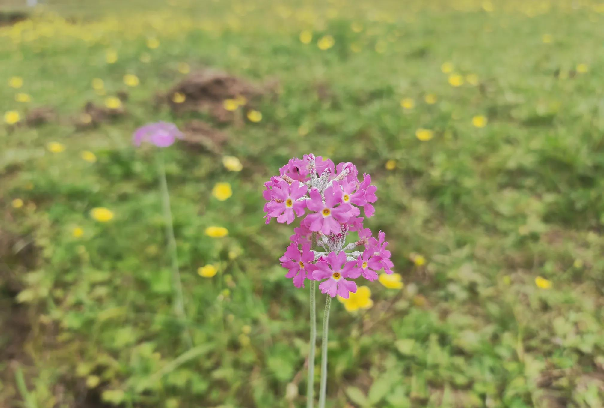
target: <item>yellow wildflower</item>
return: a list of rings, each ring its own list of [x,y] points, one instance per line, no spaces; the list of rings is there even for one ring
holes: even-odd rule
[[[260,122],[262,120],[262,116],[261,112],[255,110],[251,110],[247,113],[247,117],[251,122],[256,123]]]
[[[16,77],[11,77],[9,81],[9,86],[16,89],[21,88],[23,85],[23,80],[21,77],[15,76]]]
[[[215,238],[220,238],[225,236],[228,235],[228,231],[226,228],[222,227],[214,226],[210,226],[205,229],[205,234],[210,237]]]
[[[190,71],[190,67],[188,63],[182,62],[178,64],[178,71],[182,74],[188,74]]]
[[[479,80],[478,76],[475,74],[468,74],[465,79],[469,84],[474,86],[478,84]]]
[[[186,95],[183,93],[179,92],[175,92],[172,96],[172,101],[177,104],[184,103],[186,100]]]
[[[415,265],[419,267],[425,265],[426,261],[424,256],[415,254],[412,257],[412,259]]]
[[[319,40],[317,44],[319,49],[322,50],[326,50],[332,48],[335,43],[335,42],[334,38],[330,35],[325,35],[327,36],[324,36]]]
[[[463,85],[464,81],[463,77],[461,75],[457,74],[451,74],[448,79],[449,84],[454,87],[458,87],[462,85]]]
[[[15,96],[15,101],[23,103],[27,103],[31,101],[31,96],[25,93],[17,93]]]
[[[55,153],[60,153],[64,151],[65,150],[65,146],[63,144],[56,142],[51,142],[47,144],[47,148],[50,152]]]
[[[386,162],[385,167],[388,170],[394,170],[396,168],[396,164],[397,164],[395,160],[391,159]]]
[[[92,152],[88,151],[82,151],[80,155],[82,159],[90,163],[93,163],[97,161],[96,155]]]
[[[550,289],[552,285],[552,282],[540,276],[539,276],[535,278],[535,285],[541,289]]]
[[[584,63],[581,63],[576,66],[576,71],[579,73],[586,73],[590,70],[589,69],[588,65]]]
[[[474,116],[472,120],[473,127],[474,126],[478,128],[482,128],[485,127],[488,121],[488,119],[484,116],[480,115],[478,116]]]
[[[392,289],[399,289],[403,288],[404,284],[403,284],[401,275],[397,273],[388,274],[383,273],[379,277],[379,282],[387,288]]]
[[[454,67],[453,63],[449,62],[446,62],[441,65],[441,70],[442,72],[447,74],[452,72],[454,68]]]
[[[236,111],[239,105],[236,99],[225,99],[223,102],[223,106],[225,110],[230,111]]]
[[[110,210],[106,208],[102,207],[96,207],[91,210],[90,214],[93,219],[99,222],[103,222],[103,223],[111,221],[114,217],[114,213]]]
[[[210,278],[216,275],[217,271],[217,268],[213,265],[209,264],[202,267],[199,267],[197,272],[199,276],[207,278]]]
[[[17,209],[23,207],[24,203],[23,199],[17,198],[12,201],[12,207]]]
[[[228,183],[216,183],[212,191],[213,196],[219,200],[220,201],[224,201],[231,197],[232,193],[231,185]]]
[[[400,106],[404,108],[409,110],[414,108],[414,100],[411,98],[405,98],[400,101]]]
[[[436,95],[432,94],[427,94],[424,98],[425,102],[430,105],[434,104],[437,102],[437,98]]]
[[[151,37],[153,38],[148,38],[146,42],[147,47],[151,49],[155,49],[159,47],[160,45],[160,43],[158,39]]]
[[[348,312],[352,312],[356,311],[360,309],[368,309],[373,306],[373,302],[370,297],[371,293],[369,288],[366,286],[358,287],[356,293],[350,293],[348,299],[345,299],[339,296],[338,295],[338,300],[343,303],[345,308]]]
[[[109,97],[105,99],[105,104],[107,108],[112,109],[119,109],[122,107],[122,103],[120,99],[116,97]]]
[[[244,325],[242,328],[242,332],[245,334],[250,334],[252,330],[251,326],[247,325]]]
[[[421,128],[416,131],[416,136],[418,140],[423,141],[428,141],[432,139],[434,135],[434,131],[427,129],[421,129]]]
[[[553,37],[549,34],[544,34],[542,37],[542,39],[543,43],[548,44],[552,42],[553,41]]]
[[[9,111],[5,113],[4,118],[5,123],[12,125],[18,123],[20,120],[20,114],[16,111]]]
[[[102,79],[98,78],[94,78],[92,81],[92,88],[97,91],[100,90],[104,89],[104,82]]]
[[[76,227],[72,229],[72,234],[74,238],[79,238],[83,236],[84,232],[84,230],[80,227]]]
[[[130,87],[135,87],[139,85],[139,79],[136,75],[130,74],[126,74],[125,76],[124,74],[123,80],[126,85]]]
[[[301,32],[299,36],[300,41],[304,44],[309,44],[312,40],[312,32],[308,30],[305,30]]]
[[[232,171],[238,172],[242,170],[242,165],[240,161],[237,157],[233,156],[224,156],[222,160],[224,166],[227,170]]]
[[[114,50],[108,50],[106,53],[106,61],[108,64],[112,64],[116,62],[118,59],[118,55],[116,51]]]

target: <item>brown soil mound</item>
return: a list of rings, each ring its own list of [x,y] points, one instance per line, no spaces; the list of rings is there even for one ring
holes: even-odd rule
[[[117,109],[111,109],[95,105],[91,102],[87,102],[80,116],[74,120],[76,126],[81,129],[98,126],[99,124],[110,121],[125,115],[126,111],[124,110],[123,106]]]
[[[184,139],[182,144],[189,150],[201,150],[208,151],[213,153],[220,154],[223,146],[227,141],[228,137],[225,133],[215,129],[205,122],[198,120],[194,120],[185,124],[183,128]]]
[[[32,126],[33,127],[37,126],[54,121],[57,117],[56,112],[53,107],[40,107],[31,110],[26,116],[25,120],[28,126]]]
[[[233,113],[226,110],[223,105],[226,99],[244,98],[248,102],[259,96],[263,95],[266,91],[262,88],[254,85],[242,79],[223,72],[211,70],[193,72],[177,84],[162,97],[176,114],[185,112],[198,111],[210,113],[218,122],[227,122],[233,119]]]

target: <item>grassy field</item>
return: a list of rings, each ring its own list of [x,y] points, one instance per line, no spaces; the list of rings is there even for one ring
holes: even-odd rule
[[[332,306],[328,407],[484,407],[601,408],[604,404],[604,52],[604,4],[593,1],[455,1],[201,2],[168,2],[48,2],[39,14],[0,26],[0,240],[0,407],[50,408],[55,407],[301,407],[305,404],[309,290],[295,290],[279,262],[292,228],[263,222],[262,184],[292,157],[311,153],[354,163],[378,185],[376,211],[368,226],[387,232],[396,269],[406,286],[391,290],[376,282],[369,284],[374,307],[349,314],[338,301]],[[131,134],[139,125],[160,120],[174,121],[188,138],[164,151],[187,317],[185,324],[174,316],[170,265],[154,149],[131,147]],[[230,112],[221,101],[187,93],[209,69],[225,72],[235,89],[251,90],[247,103]],[[216,183],[231,183],[232,197],[220,202],[211,193]],[[99,223],[90,213],[97,206],[109,209],[115,217]],[[240,158],[242,171],[230,171],[222,164],[225,155]],[[227,228],[228,236],[214,239],[205,233],[211,225]],[[210,263],[219,269],[214,277],[200,277],[198,269]],[[191,332],[194,348],[187,347],[182,330]]]

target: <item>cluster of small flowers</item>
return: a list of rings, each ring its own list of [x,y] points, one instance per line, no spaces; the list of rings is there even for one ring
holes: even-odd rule
[[[264,207],[266,223],[276,217],[277,222],[291,224],[297,216],[303,218],[299,227],[295,228],[288,248],[280,259],[282,266],[288,269],[287,278],[292,278],[296,288],[304,287],[305,278],[322,282],[319,286],[321,292],[333,297],[347,298],[358,289],[353,279],[362,277],[370,281],[378,279],[378,271],[382,270],[391,275],[393,266],[384,233],[380,231],[376,240],[368,228],[363,227],[364,218],[361,214],[361,207],[365,217],[371,217],[374,213],[373,203],[377,201],[375,186],[371,185],[371,177],[365,173],[360,181],[355,165],[349,162],[339,163],[336,167],[331,160],[309,154],[300,159],[294,158],[280,169],[280,175],[271,178],[265,185],[264,197],[267,202]],[[358,240],[347,244],[347,237],[350,232],[358,233]],[[315,251],[311,249],[314,243],[325,251]],[[363,251],[353,250],[357,247],[362,247]]]

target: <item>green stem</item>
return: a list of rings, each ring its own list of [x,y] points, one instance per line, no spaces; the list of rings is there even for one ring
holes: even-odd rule
[[[310,322],[311,326],[310,343],[310,347],[308,359],[307,401],[307,408],[313,408],[314,404],[314,368],[316,344],[316,318],[315,281],[310,279]]]
[[[327,370],[328,354],[328,334],[329,318],[331,299],[330,295],[326,295],[326,300],[324,316],[323,322],[322,347],[321,375],[320,386],[319,408],[325,408],[326,396]]]
[[[175,314],[185,327],[185,339],[189,348],[193,346],[192,338],[186,326],[187,319],[184,309],[184,298],[181,279],[179,269],[176,242],[174,232],[169,194],[166,177],[163,152],[161,152],[157,155],[157,162],[159,174],[164,216],[166,228],[166,234],[168,242],[168,250],[171,257],[172,275],[174,295],[173,304]]]

